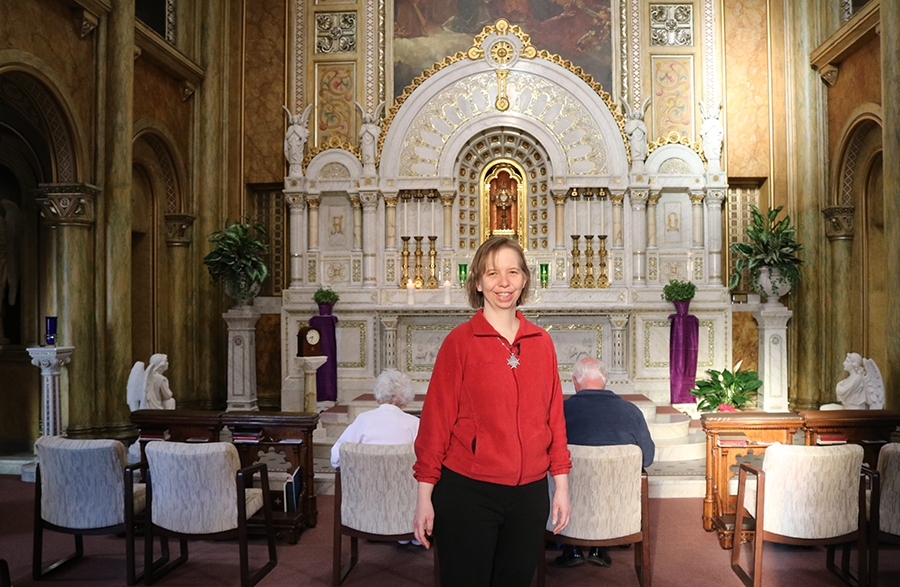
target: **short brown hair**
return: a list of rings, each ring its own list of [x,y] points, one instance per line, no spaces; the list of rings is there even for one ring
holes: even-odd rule
[[[516,240],[500,235],[495,235],[484,241],[479,247],[476,252],[467,275],[466,286],[466,291],[469,303],[472,308],[477,309],[484,307],[484,294],[477,289],[477,283],[483,276],[487,269],[487,265],[501,249],[508,248],[516,252],[519,258],[519,266],[525,278],[525,283],[521,294],[516,303],[517,306],[526,302],[529,293],[531,281],[531,275],[522,249]]]

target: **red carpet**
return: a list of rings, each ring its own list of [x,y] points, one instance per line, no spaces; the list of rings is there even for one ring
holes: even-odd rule
[[[32,582],[30,570],[34,487],[11,476],[0,476],[0,557],[8,561],[14,586],[116,587],[125,585],[124,538],[85,536],[85,559],[39,583]],[[652,584],[657,587],[741,587],[741,583],[730,569],[730,551],[720,550],[715,534],[703,532],[701,523],[702,499],[651,499],[652,533]],[[279,565],[260,582],[260,586],[321,587],[331,584],[332,496],[319,496],[319,526],[304,532],[296,546],[278,542]],[[419,547],[360,541],[360,562],[345,581],[344,586],[387,587],[432,586],[432,553]],[[239,586],[237,541],[189,542],[190,561],[157,582],[162,587]],[[802,548],[768,544],[765,553],[764,584],[770,587],[837,587],[844,584],[824,568],[825,548]],[[551,564],[558,551],[548,551],[547,585],[573,587],[595,585],[638,586],[633,569],[633,550],[610,549],[613,565],[610,569],[587,564],[571,569],[557,569]],[[900,548],[882,549],[881,587],[900,586]],[[68,554],[74,545],[72,536],[45,532],[45,561]],[[251,543],[251,571],[264,562],[264,542],[257,539]],[[349,538],[345,538],[345,561],[349,556]]]

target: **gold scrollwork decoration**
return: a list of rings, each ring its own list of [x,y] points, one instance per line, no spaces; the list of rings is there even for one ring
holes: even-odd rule
[[[681,135],[678,131],[671,131],[665,136],[659,138],[655,141],[648,143],[648,155],[658,148],[668,144],[680,144],[686,146],[698,154],[703,162],[707,163],[700,142],[691,142],[689,137],[685,135]]]
[[[302,167],[305,174],[308,165],[317,154],[329,149],[341,149],[349,152],[359,159],[361,159],[361,155],[359,147],[353,144],[337,135],[331,135],[328,139],[317,146],[309,149],[304,157]]]

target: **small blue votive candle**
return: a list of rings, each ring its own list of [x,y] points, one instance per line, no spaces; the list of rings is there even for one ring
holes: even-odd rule
[[[57,316],[45,316],[45,340],[47,345],[54,345],[54,347],[56,343],[57,325]]]

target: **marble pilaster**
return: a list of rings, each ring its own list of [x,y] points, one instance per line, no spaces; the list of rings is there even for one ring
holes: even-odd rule
[[[165,214],[167,234],[169,287],[167,289],[170,344],[166,352],[172,357],[177,357],[170,367],[169,374],[170,386],[176,394],[189,387],[189,375],[192,371],[194,358],[190,348],[191,329],[190,324],[183,318],[190,313],[187,300],[191,299],[191,244],[192,240],[191,227],[196,217],[186,214]]]
[[[306,207],[305,197],[302,191],[286,188],[284,191],[289,210],[290,277],[290,289],[297,289],[303,287],[304,281],[304,261],[303,257],[304,249],[304,226]]]
[[[647,203],[647,249],[658,249],[657,238],[657,212],[658,202],[661,195],[660,191],[649,195]]]
[[[638,287],[646,286],[647,282],[646,265],[647,233],[647,203],[649,196],[649,190],[645,188],[630,189],[630,200],[632,212],[632,222],[633,272],[634,285]]]
[[[384,195],[385,207],[385,249],[389,251],[397,251],[397,236],[396,223],[397,203],[398,199],[396,195]]]
[[[63,407],[70,402],[64,397],[60,379],[63,367],[69,363],[75,347],[67,346],[65,347],[33,347],[27,349],[33,365],[41,369],[42,383],[41,431],[43,435],[52,436],[62,436],[65,431],[67,420]]]
[[[97,423],[97,414],[105,412],[105,406],[99,405],[93,360],[95,347],[94,326],[94,291],[95,264],[92,228],[95,223],[96,200],[100,193],[99,188],[85,184],[41,184],[35,192],[36,202],[40,207],[44,224],[56,230],[57,257],[49,262],[56,264],[57,292],[58,342],[78,348],[80,352],[67,369],[67,379],[63,383],[63,395],[69,398],[67,415],[70,437],[87,436]]]
[[[900,327],[900,294],[900,257],[897,253],[900,249],[900,100],[896,100],[900,92],[900,55],[896,49],[900,44],[900,2],[881,2],[881,24],[881,80],[883,115],[883,198],[884,242],[885,250],[894,252],[885,256],[885,291],[892,293],[886,297],[886,323],[893,326],[886,329],[885,355],[888,359],[887,368],[883,370],[886,393],[886,409],[900,409]]]
[[[397,316],[382,316],[381,321],[384,334],[382,348],[382,370],[387,369],[396,369],[397,365],[397,332],[399,320]]]
[[[623,226],[624,206],[624,190],[617,192],[611,192],[609,198],[612,206],[613,232],[612,238],[610,244],[610,248],[615,249],[620,249],[624,248]]]
[[[255,325],[261,315],[251,306],[238,306],[222,314],[228,326],[228,350],[227,411],[242,410],[258,410],[257,402]]]
[[[455,197],[455,192],[441,192],[440,197],[442,208],[442,224],[443,228],[442,233],[442,253],[445,258],[452,254],[454,234],[453,231],[453,223],[452,208]]]
[[[308,212],[308,250],[318,252],[319,248],[319,206],[321,202],[321,198],[317,194],[307,196]]]
[[[709,233],[707,237],[707,249],[709,253],[708,264],[706,272],[708,282],[717,285],[721,283],[722,277],[722,249],[723,245],[722,222],[722,209],[726,194],[726,189],[709,189],[704,200],[707,211]]]
[[[366,238],[363,242],[363,283],[364,287],[377,287],[377,255],[376,250],[377,242],[375,238]],[[362,234],[377,234],[377,216],[378,196],[378,192],[364,192],[359,195],[362,208]]]
[[[830,278],[831,286],[828,290],[831,298],[831,306],[827,314],[833,318],[830,328],[831,353],[829,353],[828,372],[824,375],[823,388],[824,397],[818,398],[822,404],[836,401],[833,391],[838,380],[842,379],[843,370],[841,366],[845,360],[846,354],[852,350],[852,322],[846,318],[852,315],[849,286],[847,276],[851,274],[854,207],[830,207],[823,210],[826,236],[830,242],[831,257]]]
[[[122,294],[131,290],[132,282],[131,257],[133,140],[135,3],[128,0],[112,0],[109,15],[106,53],[105,106],[106,121],[103,142],[106,168],[103,173],[104,207],[105,216],[100,224],[105,232],[105,292],[106,316],[99,318],[106,323],[105,348],[99,351],[104,355],[107,391],[126,389],[129,370],[132,364],[132,318],[131,296]],[[84,422],[72,413],[70,422],[75,426],[97,423],[97,417],[95,412],[86,415]],[[126,420],[127,406],[120,400],[108,406]],[[73,341],[79,349],[79,355],[87,359],[93,355],[93,350]],[[73,363],[70,374],[74,382],[77,369]],[[116,394],[109,393],[111,402]]]
[[[757,407],[767,412],[789,412],[788,393],[787,325],[792,315],[792,311],[786,309],[763,309],[752,313],[759,326],[758,368],[763,384],[758,392]]]
[[[565,202],[567,198],[566,191],[552,193],[552,198],[554,202],[555,214],[555,239],[554,250],[565,250],[566,246],[565,239]]]
[[[362,241],[363,237],[362,207],[359,195],[357,194],[351,194],[350,199],[352,209],[353,229],[353,240],[352,251],[362,251],[363,247]]]
[[[626,344],[626,328],[631,314],[610,314],[609,318],[612,334],[612,359],[608,372],[610,381],[622,380],[628,378]]]

